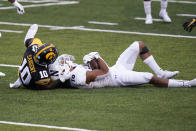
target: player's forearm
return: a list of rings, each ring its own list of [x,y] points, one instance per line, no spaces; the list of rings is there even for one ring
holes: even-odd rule
[[[101,71],[102,69],[103,73],[104,74],[108,73],[109,69],[108,66],[103,59],[99,58],[98,57],[97,61],[100,68]]]

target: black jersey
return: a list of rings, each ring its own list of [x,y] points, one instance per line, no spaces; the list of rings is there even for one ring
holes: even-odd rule
[[[49,71],[47,67],[48,66],[42,66],[35,63],[33,57],[34,55],[37,51],[39,45],[38,44],[34,44],[30,46],[26,49],[26,50],[24,54],[22,63],[19,69],[19,76],[22,83],[25,87],[28,87],[34,89],[39,89],[43,88],[48,84],[49,84],[51,80],[50,77]]]

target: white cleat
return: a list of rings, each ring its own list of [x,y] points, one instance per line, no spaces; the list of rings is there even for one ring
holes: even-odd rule
[[[0,72],[0,76],[5,76],[5,74],[6,73]]]
[[[37,24],[33,24],[33,26],[32,24],[28,30],[28,32],[27,32],[24,40],[24,44],[27,42],[25,41],[31,38],[34,38],[38,30],[38,25]]]
[[[14,7],[18,8],[17,9],[17,13],[20,14],[24,14],[25,13],[24,8],[20,3],[17,2],[19,1],[16,1],[13,3]]]
[[[153,24],[152,17],[151,15],[147,15],[146,17],[145,24]]]
[[[196,78],[194,79],[190,81],[189,80],[189,85],[192,87],[196,87]]]
[[[0,39],[1,37],[1,31],[0,33]]]
[[[172,22],[169,16],[168,17],[168,13],[165,11],[160,11],[159,15],[163,20],[163,21],[168,23]]]
[[[164,70],[166,71],[161,71],[163,72],[159,75],[157,75],[157,77],[165,79],[169,79],[173,78],[180,73],[178,72],[180,71],[170,71]]]

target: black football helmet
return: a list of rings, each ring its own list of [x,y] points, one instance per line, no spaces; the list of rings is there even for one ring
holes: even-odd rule
[[[39,47],[37,52],[35,54],[33,58],[34,58],[35,63],[36,63],[42,66],[45,66],[54,62],[58,56],[58,52],[56,48],[53,44],[45,44]]]

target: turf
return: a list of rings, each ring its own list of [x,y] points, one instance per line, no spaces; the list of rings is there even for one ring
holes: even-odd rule
[[[61,89],[36,91],[23,88],[17,89],[9,89],[9,83],[14,82],[17,78],[17,68],[4,67],[0,67],[0,71],[5,73],[6,77],[0,77],[0,121],[9,121],[60,126],[87,129],[95,130],[118,131],[178,131],[194,131],[196,127],[196,114],[195,110],[196,106],[196,88],[157,88],[149,84],[124,88],[116,87],[97,89]],[[136,17],[144,17],[143,6],[142,1],[134,0],[80,0],[80,4],[73,5],[26,8],[24,15],[17,15],[15,9],[11,10],[0,10],[0,21],[4,22],[27,23],[35,23],[43,25],[68,26],[84,26],[88,28],[142,32],[179,35],[196,36],[195,28],[191,33],[184,31],[181,25],[189,17],[181,17],[175,15],[179,13],[195,14],[195,5],[187,4],[183,4],[169,3],[168,11],[173,21],[170,25],[162,22],[156,22],[152,25],[145,25],[143,21],[137,21],[133,19]],[[170,70],[178,70],[181,72],[175,79],[191,79],[195,78],[196,56],[195,52],[196,50],[195,39],[151,36],[124,34],[96,32],[73,30],[50,30],[47,28],[39,28],[37,35],[44,43],[52,43],[56,45],[60,54],[66,53],[74,55],[77,63],[82,63],[82,59],[84,55],[92,51],[98,51],[110,67],[114,64],[118,57],[130,44],[136,40],[144,41],[159,64],[163,69]],[[0,64],[7,64],[20,65],[25,48],[23,44],[25,33],[20,34],[3,32],[0,41],[1,46],[0,51]],[[34,127],[28,127],[0,124],[0,130],[5,131],[27,131],[25,130],[49,131],[55,129],[50,129]],[[152,72],[138,57],[134,70]],[[27,31],[28,27],[5,25],[0,25],[0,29],[18,30]],[[101,21],[119,23],[118,26],[95,25],[87,23],[89,21]],[[159,6],[160,2],[152,2],[153,16],[158,18]],[[11,5],[5,1],[1,1],[0,4],[8,6]],[[22,2],[22,4],[27,5],[33,3],[28,3]]]

